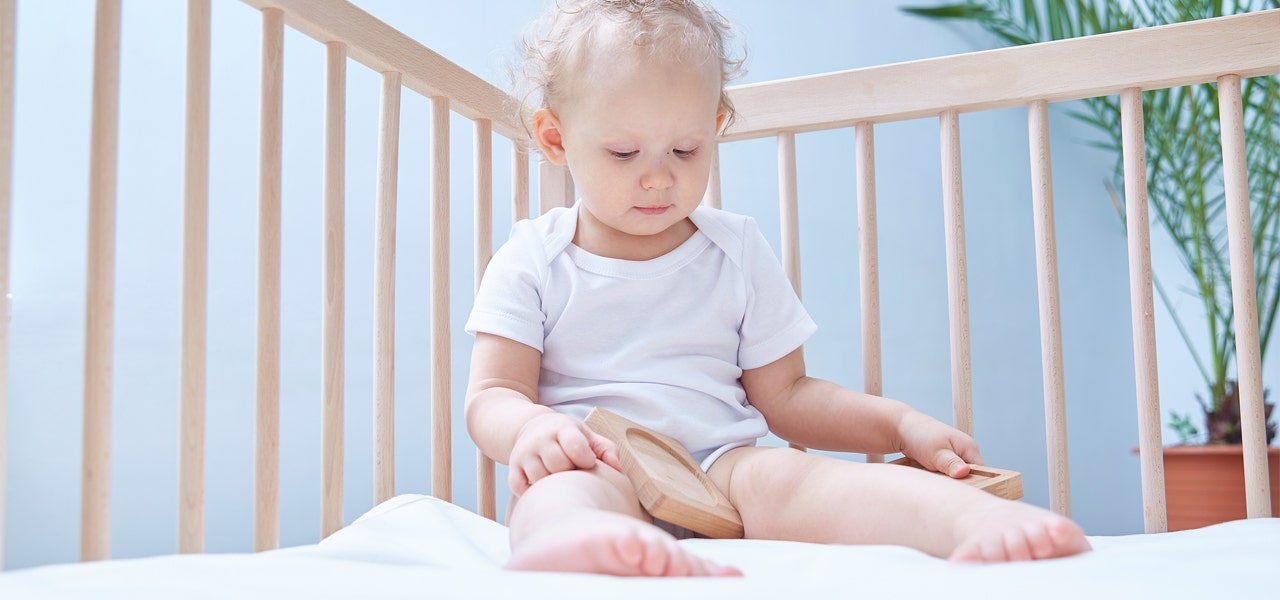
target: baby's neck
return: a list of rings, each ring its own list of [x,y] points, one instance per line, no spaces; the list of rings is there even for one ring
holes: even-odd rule
[[[592,254],[607,258],[634,261],[646,261],[655,259],[670,253],[692,237],[698,229],[691,219],[686,218],[657,234],[645,236],[632,235],[606,227],[583,227],[581,215],[573,240],[573,244]]]

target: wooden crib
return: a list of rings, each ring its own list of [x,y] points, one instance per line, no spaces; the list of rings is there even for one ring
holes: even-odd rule
[[[326,58],[323,139],[323,312],[320,355],[322,455],[320,540],[351,524],[344,517],[344,457],[350,452],[374,465],[372,507],[396,498],[395,405],[396,338],[408,334],[396,324],[396,267],[418,257],[397,256],[398,179],[407,166],[399,157],[403,92],[430,99],[429,203],[431,496],[451,502],[454,437],[452,408],[463,392],[449,359],[453,345],[470,343],[450,328],[452,280],[479,281],[494,246],[494,136],[513,142],[496,169],[511,169],[511,218],[528,218],[532,199],[542,211],[573,202],[573,187],[566,170],[539,161],[523,149],[524,134],[507,94],[344,0],[243,0],[261,11],[262,36],[256,255],[256,340],[251,361],[255,384],[254,457],[254,551],[280,546],[280,424],[282,153],[284,38],[290,28],[323,44]],[[855,131],[858,268],[865,390],[882,394],[874,132],[879,124],[937,118],[940,132],[954,421],[961,430],[973,432],[969,312],[959,115],[1025,105],[1028,121],[1051,509],[1070,515],[1062,341],[1050,150],[1049,104],[1119,93],[1123,108],[1130,286],[1145,531],[1152,535],[1166,530],[1144,142],[1142,91],[1216,81],[1222,101],[1222,141],[1235,304],[1249,517],[1272,515],[1266,467],[1262,383],[1240,95],[1242,78],[1280,74],[1280,9],[1183,24],[740,86],[731,91],[739,116],[722,143],[769,137],[777,139],[782,263],[798,292],[801,288],[796,135],[848,127]],[[121,0],[98,0],[95,25],[87,264],[83,301],[83,452],[79,524],[81,561],[110,559],[112,438],[131,434],[113,427],[114,312],[118,300],[117,167],[121,26]],[[210,130],[233,124],[210,122],[210,1],[189,0],[181,249],[181,326],[180,352],[180,388],[169,395],[180,407],[178,554],[205,551],[207,510],[217,497],[205,488],[209,332],[220,325],[208,312],[210,223]],[[346,261],[347,65],[352,61],[380,75],[373,252],[372,270]],[[369,359],[344,352],[345,295],[369,292],[347,282],[371,280],[374,296],[372,448],[351,449],[344,441],[344,412],[356,406],[343,397],[346,364]],[[10,293],[11,256],[14,168],[15,1],[0,0],[0,287]],[[474,195],[474,273],[466,276],[450,269],[450,170],[457,162],[472,164]],[[9,305],[6,300],[0,332],[0,491],[4,490],[5,463],[40,459],[5,453],[6,403],[9,399]],[[495,520],[499,490],[492,461],[477,455],[476,514]],[[472,121],[474,156],[450,156],[451,116],[460,115]],[[713,171],[706,203],[721,206],[719,169]],[[0,526],[25,516],[5,511],[0,492]],[[37,403],[37,396],[18,396],[16,403]],[[6,539],[10,551],[24,540]]]

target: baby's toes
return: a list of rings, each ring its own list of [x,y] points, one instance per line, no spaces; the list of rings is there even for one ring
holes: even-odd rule
[[[1007,562],[1004,537],[996,533],[994,535],[986,535],[975,541],[968,544],[968,549],[958,550],[952,554],[952,559],[964,562]]]
[[[618,562],[629,567],[643,571],[646,554],[645,543],[635,532],[620,536],[613,541],[613,549]]]
[[[686,551],[674,541],[667,543],[664,552],[666,555],[666,565],[663,574],[666,576],[672,576],[685,577],[695,575],[695,566],[699,559]]]
[[[707,572],[703,575],[716,576],[725,576],[742,577],[745,573],[736,567],[720,565],[716,563],[707,563]]]
[[[948,556],[948,560],[955,562],[982,562],[983,558],[981,546],[977,543],[969,541],[960,545]]]
[[[1004,540],[1005,560],[1014,561],[1022,561],[1031,560],[1036,557],[1030,544],[1028,536],[1024,530],[1018,529],[1012,529],[1004,534]]]
[[[642,569],[645,574],[651,576],[682,576],[687,573],[680,572],[682,567],[674,542],[668,544],[655,540],[650,540]]]
[[[1039,523],[1029,523],[1024,529],[1026,544],[1029,548],[1032,559],[1042,559],[1054,556],[1056,548],[1056,544],[1050,531],[1050,525]]]
[[[1059,518],[1047,525],[1048,535],[1052,541],[1053,549],[1051,557],[1067,556],[1091,550],[1091,546],[1088,542],[1083,530],[1073,521],[1063,518]]]
[[[668,575],[701,577],[718,576],[742,576],[741,570],[731,567],[725,567],[699,556],[685,552],[682,547],[677,547],[676,553],[672,555],[671,564]]]
[[[1007,562],[1011,560],[1010,555],[1010,538],[1007,534],[991,535],[987,542],[983,544],[984,550],[983,555],[984,561],[991,563],[1000,562]]]

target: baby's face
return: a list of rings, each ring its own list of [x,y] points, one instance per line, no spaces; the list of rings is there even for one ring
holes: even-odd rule
[[[572,94],[557,107],[565,161],[569,167],[584,208],[579,228],[604,228],[596,232],[619,244],[651,242],[665,233],[678,236],[677,229],[701,201],[707,186],[719,121],[720,69],[714,61],[655,56],[625,46],[607,51],[595,50],[573,76]],[[606,248],[586,248],[605,255],[624,255]]]

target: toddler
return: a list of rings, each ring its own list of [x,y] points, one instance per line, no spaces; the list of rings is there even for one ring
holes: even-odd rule
[[[581,423],[592,407],[602,407],[680,440],[739,511],[747,538],[854,544],[899,544],[958,561],[1006,561],[1062,557],[1090,549],[1081,529],[1070,520],[1029,504],[1008,501],[918,469],[847,461],[785,448],[754,446],[768,431],[800,445],[824,450],[906,455],[934,470],[962,479],[982,458],[972,438],[899,402],[854,391],[806,375],[801,346],[816,329],[752,219],[700,206],[708,182],[714,143],[734,112],[724,87],[739,65],[725,46],[729,27],[719,13],[698,0],[559,0],[527,43],[529,132],[546,160],[569,168],[580,197],[576,204],[518,224],[488,267],[466,328],[475,338],[466,403],[467,430],[483,453],[509,466],[511,569],[655,576],[738,575],[739,570],[698,557],[675,543],[682,530],[648,516],[621,470],[616,447]]]

